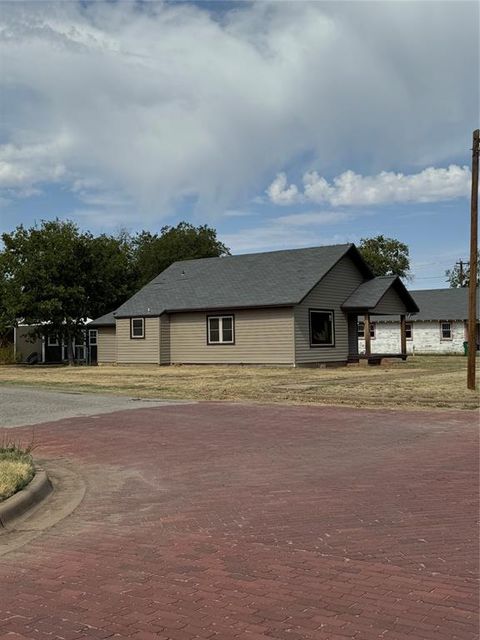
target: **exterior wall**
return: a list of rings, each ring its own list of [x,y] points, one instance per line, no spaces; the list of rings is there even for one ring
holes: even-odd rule
[[[170,364],[171,355],[170,351],[170,318],[167,314],[163,314],[160,318],[160,364],[164,365],[166,364]]]
[[[382,314],[405,314],[405,305],[399,295],[393,288],[388,289],[375,308],[375,313]],[[375,321],[374,320],[374,316],[371,316],[371,320]]]
[[[32,353],[36,351],[41,361],[42,355],[42,342],[41,338],[37,338],[32,342],[29,338],[29,333],[35,327],[25,327],[19,326],[16,330],[16,358],[21,362],[26,362],[27,357]]]
[[[440,333],[440,321],[418,321],[412,323],[412,339],[407,339],[407,353],[432,354],[464,354],[463,343],[466,338],[464,321],[452,321],[452,340],[441,340]],[[372,353],[400,353],[401,348],[400,341],[400,322],[376,322],[376,333],[375,338],[371,340],[371,347]],[[359,352],[365,352],[364,339],[359,339]]]
[[[310,364],[326,362],[347,361],[349,353],[348,315],[342,310],[341,306],[352,292],[363,282],[364,278],[351,258],[345,255],[336,265],[294,310],[295,324],[295,359],[298,364]],[[310,347],[309,308],[316,309],[334,310],[335,320],[335,347]]]
[[[97,363],[111,363],[116,362],[116,332],[115,327],[98,327],[97,332]]]
[[[147,363],[160,364],[160,317],[147,317],[145,320],[145,338],[141,339],[132,339],[130,336],[130,318],[116,319],[116,359],[119,364],[136,363],[140,364]]]
[[[202,312],[170,314],[170,363],[213,364],[294,364],[294,325],[292,308],[270,308],[268,309],[254,309],[219,312]],[[235,343],[230,345],[207,345],[207,315],[222,315],[234,315]]]

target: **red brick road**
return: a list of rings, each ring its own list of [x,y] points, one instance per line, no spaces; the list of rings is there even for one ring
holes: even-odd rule
[[[477,639],[478,572],[477,519],[478,455],[477,417],[470,413],[408,413],[301,407],[269,407],[208,403],[196,405],[170,406],[58,422],[36,427],[41,456],[69,460],[78,465],[88,484],[86,498],[73,514],[26,545],[0,558],[0,638],[78,639],[131,638],[138,640],[248,639],[253,640],[347,639],[422,640]]]

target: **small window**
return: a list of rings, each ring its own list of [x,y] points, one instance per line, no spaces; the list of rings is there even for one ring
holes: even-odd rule
[[[130,334],[131,339],[141,339],[145,338],[145,328],[144,324],[145,322],[144,318],[131,318],[130,323],[130,330],[131,336]]]
[[[358,321],[358,338],[360,339],[364,339],[365,328],[365,324],[364,321],[360,321],[359,323]],[[376,335],[376,323],[371,322],[370,325],[370,336],[373,340],[374,339]]]
[[[413,327],[412,323],[406,323],[405,326],[405,335],[407,340],[412,340],[413,338]]]
[[[53,335],[48,335],[47,342],[47,346],[52,347],[58,347],[59,345],[58,337]]]
[[[441,340],[452,340],[452,331],[451,322],[447,321],[441,321],[440,324],[440,330]]]
[[[207,344],[234,344],[234,320],[233,316],[209,316],[207,319]]]
[[[89,342],[90,346],[96,346],[97,344],[97,330],[95,329],[90,329],[89,332]]]
[[[335,345],[334,327],[334,315],[333,311],[321,310],[317,310],[309,309],[310,331],[310,347],[333,346]]]

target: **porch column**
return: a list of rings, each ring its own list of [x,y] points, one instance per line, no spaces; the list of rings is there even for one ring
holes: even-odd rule
[[[365,351],[365,355],[369,356],[370,354],[371,356],[371,347],[370,324],[370,316],[367,312],[364,317],[364,331]]]
[[[407,354],[406,330],[406,318],[405,314],[401,314],[400,317],[400,321],[401,343],[401,354],[404,356],[408,355]]]

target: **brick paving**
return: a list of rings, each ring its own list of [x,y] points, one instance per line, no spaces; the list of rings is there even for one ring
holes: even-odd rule
[[[69,419],[36,428],[40,455],[77,464],[88,485],[85,498],[75,512],[28,544],[0,558],[0,639],[104,639],[108,638],[144,640],[244,639],[255,640],[373,640],[469,640],[478,638],[478,547],[477,543],[478,443],[477,415],[466,412],[395,412],[309,407],[289,407],[209,403],[194,405],[157,407],[94,417]],[[30,432],[20,427],[14,436]]]

